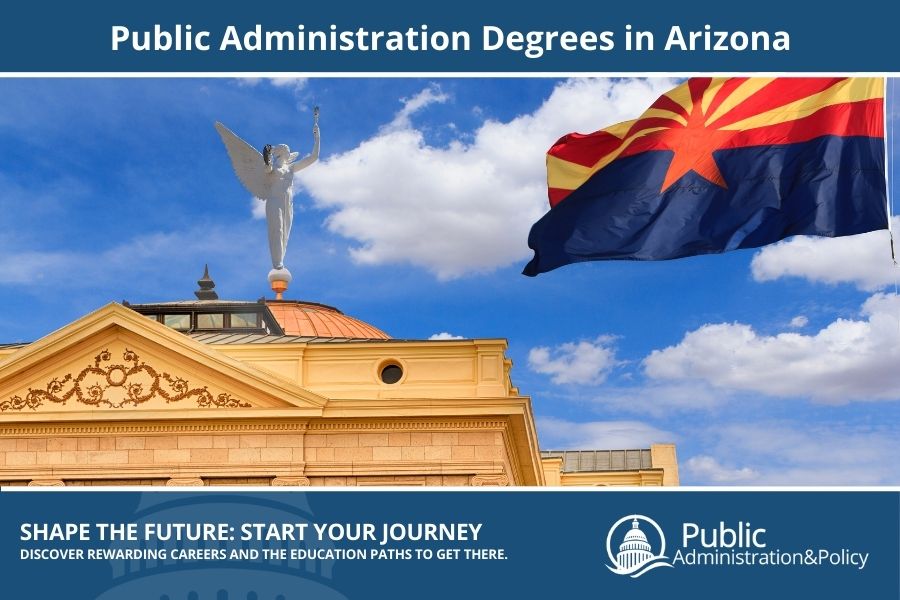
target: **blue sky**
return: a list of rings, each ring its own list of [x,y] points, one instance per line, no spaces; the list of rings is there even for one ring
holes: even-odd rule
[[[311,146],[312,105],[321,105],[322,161],[298,175],[294,228],[286,261],[294,276],[289,296],[332,304],[403,339],[439,335],[509,338],[514,383],[533,400],[543,447],[623,447],[670,441],[677,443],[683,484],[900,484],[900,324],[893,269],[884,232],[835,240],[796,239],[764,249],[656,263],[606,262],[575,265],[532,279],[519,275],[528,257],[527,227],[545,211],[543,152],[557,137],[570,131],[590,131],[637,115],[674,80],[394,79],[4,79],[0,86],[0,342],[34,340],[111,300],[136,302],[190,298],[207,261],[221,297],[252,300],[269,293],[265,223],[236,179],[212,123],[218,119],[256,145],[285,142],[305,154]]]

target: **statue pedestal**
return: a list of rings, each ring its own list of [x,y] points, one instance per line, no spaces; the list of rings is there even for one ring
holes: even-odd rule
[[[292,276],[290,272],[287,268],[282,268],[278,269],[272,269],[267,276],[272,290],[276,293],[276,300],[283,300],[283,293],[287,290],[289,285],[292,280]]]

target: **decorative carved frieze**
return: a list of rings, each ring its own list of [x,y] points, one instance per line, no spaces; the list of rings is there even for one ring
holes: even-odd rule
[[[31,481],[27,485],[30,487],[62,487],[65,485],[63,481],[58,479],[36,479]]]
[[[490,486],[510,486],[509,479],[505,474],[499,475],[473,475],[470,480],[470,485],[475,487]]]
[[[272,480],[271,485],[277,487],[310,486],[310,481],[307,477],[300,476],[296,477],[276,477]]]
[[[192,388],[185,378],[158,371],[141,360],[136,352],[125,348],[121,363],[111,363],[112,356],[109,350],[103,350],[95,357],[94,362],[75,375],[70,373],[60,378],[54,378],[46,384],[45,389],[30,389],[24,398],[17,394],[0,403],[0,411],[17,411],[28,408],[33,410],[46,403],[67,404],[69,400],[91,406],[114,408],[121,408],[127,405],[137,406],[156,398],[162,399],[169,403],[193,398],[200,408],[227,408],[250,407],[252,406],[226,393],[214,395],[205,386]]]
[[[168,480],[165,485],[168,486],[193,487],[201,487],[205,485],[204,481],[200,478],[194,477],[173,477]]]

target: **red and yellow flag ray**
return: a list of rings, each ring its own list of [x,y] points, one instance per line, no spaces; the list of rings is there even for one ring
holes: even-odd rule
[[[693,78],[658,98],[637,120],[617,124],[591,134],[570,134],[560,139],[550,150],[547,157],[549,194],[551,206],[555,206],[597,172],[618,159],[649,151],[664,150],[673,152],[661,191],[667,191],[690,170],[723,189],[728,187],[715,161],[714,152],[726,149],[805,142],[825,135],[883,137],[883,111],[884,81],[880,78]]]

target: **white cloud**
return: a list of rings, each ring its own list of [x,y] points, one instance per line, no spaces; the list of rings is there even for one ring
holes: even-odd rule
[[[863,234],[836,238],[800,236],[765,247],[754,256],[751,265],[751,271],[755,281],[764,282],[789,277],[799,277],[809,281],[829,284],[850,283],[865,291],[874,291],[895,283],[900,273],[891,261],[889,236],[886,230]],[[900,218],[895,217],[892,221],[895,231],[900,227]]]
[[[304,89],[308,82],[308,78],[302,77],[275,77],[268,80],[275,87],[292,89],[294,92],[298,92]]]
[[[443,148],[427,143],[424,133],[411,122],[411,117],[434,103],[450,101],[440,89],[432,85],[405,102],[392,121],[373,136],[347,152],[333,155],[314,168],[303,170],[297,177],[319,206],[333,211],[327,221],[328,229],[358,243],[350,255],[360,264],[410,263],[428,270],[443,280],[471,273],[486,272],[528,258],[527,235],[532,224],[547,210],[545,179],[545,152],[560,135],[575,131],[588,132],[636,116],[664,91],[674,86],[673,80],[656,78],[647,80],[576,79],[560,83],[537,110],[506,122],[486,121],[471,135],[458,137]]]
[[[717,441],[703,454],[685,461],[685,473],[693,483],[751,483],[761,485],[896,485],[900,480],[900,464],[891,459],[900,453],[899,431],[866,427],[857,427],[789,422],[760,422],[723,425],[716,429]],[[743,465],[739,467],[723,467],[720,461]]]
[[[662,430],[640,421],[609,421],[575,422],[549,417],[538,418],[537,428],[541,438],[541,448],[549,450],[580,449],[619,449],[646,448],[655,443],[670,443],[676,440],[676,436],[670,432]]]
[[[200,223],[192,229],[162,233],[155,232],[137,236],[121,244],[94,251],[18,251],[0,237],[0,285],[26,285],[38,291],[45,288],[33,284],[52,282],[61,289],[90,289],[96,294],[103,294],[106,286],[115,286],[118,294],[135,294],[149,287],[155,295],[168,288],[174,272],[188,271],[191,275],[181,282],[190,285],[202,274],[203,264],[208,261],[214,278],[225,272],[243,279],[254,276],[246,268],[246,248],[260,245],[263,234],[259,232],[257,225],[247,222],[225,227]]]
[[[248,77],[236,78],[237,84],[242,87],[256,87],[264,82],[268,82],[274,87],[291,89],[295,92],[299,92],[305,88],[308,82],[308,78],[302,77],[283,77],[282,76],[269,78],[253,77]]]
[[[465,339],[463,336],[455,335],[448,332],[442,332],[431,335],[428,339],[431,340],[460,340]]]
[[[603,387],[592,401],[593,404],[618,411],[658,417],[662,417],[677,412],[687,412],[701,410],[711,410],[724,404],[729,396],[721,391],[712,390],[710,386],[703,383],[690,382],[662,383],[650,381],[634,387]]]
[[[65,267],[70,261],[70,254],[65,252],[19,251],[7,251],[0,254],[0,284],[21,284],[36,283],[46,279],[54,280],[53,274],[65,272]],[[51,277],[46,276],[50,273]]]
[[[684,462],[684,469],[687,475],[695,480],[711,484],[735,484],[751,482],[759,477],[759,473],[753,469],[746,467],[741,468],[727,467],[723,465],[714,457],[703,455],[697,455]]]
[[[900,297],[880,293],[872,296],[863,304],[858,320],[838,319],[813,335],[790,332],[763,336],[747,324],[733,323],[708,324],[686,334],[679,344],[652,352],[644,361],[646,375],[654,379],[668,381],[699,380],[724,390],[755,392],[777,397],[808,397],[822,401],[840,403],[855,400],[900,399],[900,321]]]
[[[412,115],[433,104],[439,104],[447,102],[449,98],[448,94],[443,93],[438,85],[432,84],[412,97],[401,99],[403,106],[396,114],[392,122],[382,129],[382,133],[392,131],[409,129],[412,127],[411,120]]]
[[[806,316],[802,315],[798,315],[791,320],[789,324],[791,328],[803,328],[807,326],[809,322],[809,320]]]
[[[552,349],[544,346],[532,348],[528,356],[529,367],[535,372],[552,376],[553,384],[599,384],[605,381],[612,368],[619,364],[615,356],[615,349],[611,344],[614,339],[609,336],[601,336],[592,341],[569,342],[557,346]]]
[[[251,215],[254,220],[266,220],[266,205],[264,201],[254,197],[250,199],[251,205]]]

